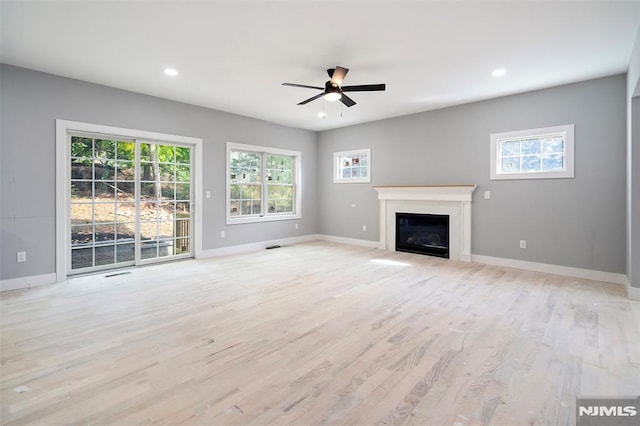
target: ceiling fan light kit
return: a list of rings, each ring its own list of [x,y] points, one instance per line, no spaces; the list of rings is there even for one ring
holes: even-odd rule
[[[335,85],[329,81],[328,80],[325,86],[324,98],[328,101],[333,102],[341,99],[342,95],[339,86]]]
[[[292,83],[281,83],[286,86],[306,88],[322,90],[322,92],[310,98],[298,103],[298,105],[304,105],[323,96],[328,101],[333,102],[339,100],[349,108],[357,103],[343,92],[370,91],[382,91],[386,90],[386,84],[376,84],[345,86],[341,85],[349,69],[338,66],[327,70],[330,80],[325,83],[325,87],[314,86]]]

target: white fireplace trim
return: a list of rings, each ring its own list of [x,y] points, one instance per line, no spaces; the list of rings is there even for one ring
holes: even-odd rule
[[[373,188],[378,192],[379,208],[379,249],[395,251],[396,232],[395,225],[395,219],[396,213],[408,213],[449,215],[450,239],[450,259],[459,260],[467,262],[471,262],[471,207],[472,195],[477,187],[476,185],[439,185],[435,186],[377,186]]]

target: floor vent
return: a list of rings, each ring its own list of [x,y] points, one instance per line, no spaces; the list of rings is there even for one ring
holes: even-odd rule
[[[127,272],[120,272],[107,275],[105,275],[105,278],[108,278],[117,276],[122,275],[128,274],[132,273],[129,271],[125,271]]]

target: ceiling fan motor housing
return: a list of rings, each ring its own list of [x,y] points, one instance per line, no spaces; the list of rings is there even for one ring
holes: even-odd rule
[[[340,87],[336,84],[331,82],[331,80],[330,80],[325,83],[325,93],[341,93]]]

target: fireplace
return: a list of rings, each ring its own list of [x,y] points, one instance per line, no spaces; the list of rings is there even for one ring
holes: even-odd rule
[[[419,186],[375,186],[374,190],[378,193],[379,207],[379,234],[380,238],[378,247],[383,250],[396,251],[396,227],[396,213],[409,213],[423,215],[448,215],[449,226],[448,237],[448,259],[469,262],[471,258],[471,209],[472,195],[477,185],[421,185]],[[441,242],[445,238],[441,237]]]
[[[404,213],[396,212],[396,251],[400,251],[423,254],[445,258],[449,258],[449,215]]]

